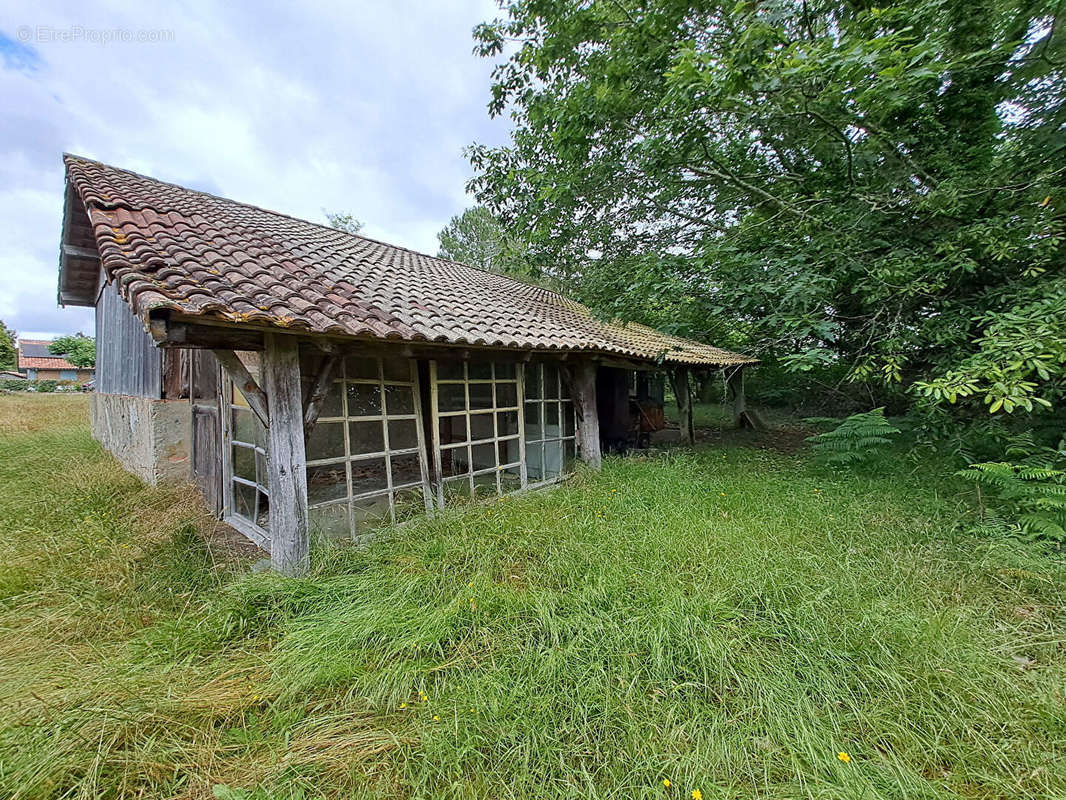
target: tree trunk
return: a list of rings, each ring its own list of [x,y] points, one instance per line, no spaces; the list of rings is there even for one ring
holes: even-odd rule
[[[600,430],[597,405],[596,388],[597,364],[592,361],[583,361],[574,368],[574,374],[572,392],[580,427],[580,453],[582,460],[592,468],[597,470],[601,468],[602,462],[600,443]]]
[[[670,376],[676,399],[679,414],[680,442],[685,445],[691,445],[695,442],[692,402],[692,396],[689,377],[689,370],[685,367],[678,367],[670,371]]]

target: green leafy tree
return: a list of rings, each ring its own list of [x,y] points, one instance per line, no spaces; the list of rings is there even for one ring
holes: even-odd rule
[[[344,231],[351,234],[358,234],[363,227],[363,222],[359,220],[349,213],[337,212],[331,212],[322,210],[330,226],[336,229]]]
[[[62,355],[72,364],[80,368],[89,368],[95,366],[96,354],[96,346],[95,339],[80,333],[75,335],[58,337],[49,344],[49,352],[56,355]]]
[[[508,146],[468,148],[475,175],[470,188],[504,225],[527,232],[532,261],[551,266],[581,299],[605,314],[653,323],[666,317],[723,342],[739,340],[761,355],[799,371],[841,367],[850,380],[872,385],[915,387],[937,402],[981,397],[991,410],[1026,408],[1060,398],[1066,375],[1062,350],[1066,279],[1064,264],[1066,173],[1066,41],[1061,3],[996,0],[904,0],[900,2],[593,0],[584,3],[520,0],[507,4],[505,16],[475,29],[481,54],[507,58],[497,65],[489,110],[510,115],[515,124]]]
[[[16,344],[17,336],[16,332],[10,329],[0,320],[0,369],[9,370],[15,369],[17,365],[17,351]]]
[[[484,206],[475,206],[452,218],[446,227],[438,233],[439,256],[482,269],[518,277],[538,277],[539,272],[532,267],[526,258],[524,245],[514,237],[509,235],[493,214]]]

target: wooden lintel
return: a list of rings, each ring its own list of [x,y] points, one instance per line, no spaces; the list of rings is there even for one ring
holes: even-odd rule
[[[269,427],[269,412],[268,399],[266,394],[233,350],[215,349],[213,353],[216,359],[236,386],[242,393],[247,401],[249,406],[265,427]]]
[[[303,412],[303,424],[305,440],[310,435],[319,416],[322,405],[328,393],[334,372],[340,361],[340,357],[334,353],[325,357],[312,385],[311,391]]]
[[[163,319],[152,319],[150,323],[150,332],[160,347],[178,347],[192,349],[225,350],[248,350],[261,351],[263,347],[263,334],[257,330],[242,330],[238,328],[226,328],[207,325],[200,325]]]

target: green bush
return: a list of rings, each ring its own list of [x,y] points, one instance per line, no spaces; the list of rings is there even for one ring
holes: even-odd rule
[[[0,380],[0,390],[15,391],[24,390],[27,386],[27,381],[19,379],[9,378],[11,379],[6,379]]]
[[[891,442],[890,437],[901,432],[884,418],[884,408],[878,408],[868,412],[851,415],[832,431],[816,435],[808,438],[817,457],[826,463],[837,466],[845,466],[865,462],[873,458]],[[808,418],[807,422],[820,423],[838,421],[830,418]]]
[[[1003,524],[1010,531],[1027,540],[1042,540],[1052,542],[1059,546],[1066,544],[1066,471],[1006,462],[975,463],[955,474],[963,478],[993,489],[1002,515],[994,515],[986,524]]]
[[[43,380],[32,383],[31,385],[34,390],[38,392],[50,393],[55,392],[58,385],[58,382],[54,380]]]

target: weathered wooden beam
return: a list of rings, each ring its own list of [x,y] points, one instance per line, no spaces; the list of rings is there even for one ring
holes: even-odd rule
[[[216,349],[212,352],[227,374],[244,396],[250,408],[264,426],[269,428],[270,422],[269,405],[268,396],[255,380],[246,367],[233,350]]]
[[[67,257],[71,258],[80,259],[91,260],[95,262],[99,262],[100,258],[98,250],[64,243],[62,246],[62,254]]]
[[[322,405],[328,393],[335,370],[341,359],[338,355],[327,355],[324,359],[312,385],[311,390],[303,414],[303,427],[305,437],[309,437],[319,416]]]
[[[295,576],[305,574],[310,564],[309,526],[308,521],[305,442],[304,438],[298,340],[290,336],[267,334],[262,362],[262,374],[271,410],[269,430],[269,467],[271,567],[282,575]]]
[[[692,445],[695,439],[691,389],[689,371],[688,367],[674,367],[669,373],[677,404],[679,414],[680,442],[684,445]]]
[[[596,393],[596,383],[597,363],[590,360],[583,360],[573,366],[572,389],[572,398],[579,421],[580,439],[580,456],[590,468],[601,469],[602,461],[600,442],[600,429]]]

